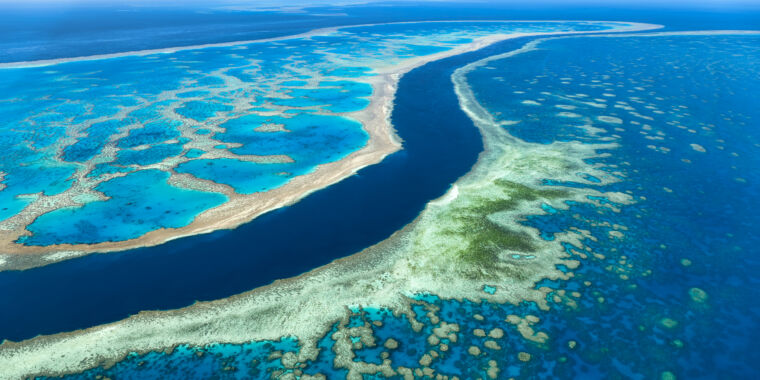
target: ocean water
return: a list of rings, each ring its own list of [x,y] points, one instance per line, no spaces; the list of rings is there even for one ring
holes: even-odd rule
[[[626,204],[590,197],[594,204],[568,201],[563,209],[541,204],[525,222],[547,241],[568,230],[589,231],[583,249],[565,244],[568,253],[583,260],[570,280],[537,283],[550,288],[551,311],[542,310],[534,304],[506,305],[439,300],[435,295],[417,295],[415,310],[423,329],[415,332],[406,316],[394,316],[386,309],[353,309],[351,317],[325,332],[317,360],[300,363],[290,354],[299,352],[297,340],[177,347],[169,353],[132,354],[112,367],[94,369],[70,378],[186,378],[190,377],[259,378],[302,373],[344,378],[349,371],[336,363],[333,348],[347,340],[353,344],[354,361],[378,364],[388,358],[397,366],[416,368],[432,348],[440,354],[427,367],[463,378],[486,377],[498,366],[497,377],[624,378],[753,378],[760,355],[752,344],[760,335],[755,322],[760,311],[750,300],[756,297],[757,248],[756,217],[758,137],[752,127],[757,117],[757,100],[747,94],[758,93],[758,38],[754,36],[676,36],[625,38],[569,38],[542,42],[537,50],[492,62],[466,76],[478,99],[516,138],[538,144],[566,141],[618,143],[604,152],[609,155],[588,160],[621,180],[611,184],[579,171],[575,183],[536,177],[545,188],[587,188],[628,193],[636,202]],[[2,314],[3,338],[20,339],[42,333],[65,331],[115,320],[140,310],[184,306],[196,299],[219,298],[315,267],[382,239],[415,216],[424,202],[435,197],[472,165],[482,145],[476,129],[458,108],[449,78],[453,70],[473,61],[518,48],[528,41],[524,39],[431,64],[407,74],[400,85],[393,121],[407,149],[345,181],[233,231],[180,240],[161,247],[87,257],[28,271],[0,273],[4,288],[26,290],[3,295],[3,310],[25,310]],[[438,318],[457,325],[456,340],[444,334],[435,341],[430,309]],[[374,338],[334,336],[339,326],[370,327]],[[102,149],[94,138],[80,145],[84,161]],[[192,148],[184,154],[198,159],[206,150]],[[285,265],[265,252],[276,252],[290,261]],[[338,72],[346,79],[363,68]],[[66,184],[44,185],[56,192]],[[257,167],[281,163],[247,163]],[[209,94],[188,92],[188,98]],[[31,171],[25,178],[41,179]],[[51,290],[50,283],[67,284]],[[495,290],[485,286],[484,297]],[[157,149],[157,157],[171,156]],[[384,345],[392,337],[398,345]],[[54,114],[39,115],[56,121]],[[473,356],[471,346],[482,352]]]
[[[510,2],[468,3],[464,6],[457,2],[414,2],[371,3],[342,6],[313,4],[299,12],[280,12],[272,9],[249,12],[226,8],[212,1],[188,3],[177,6],[164,2],[151,7],[142,7],[128,2],[114,1],[93,6],[88,3],[46,4],[44,11],[34,3],[5,3],[0,18],[0,62],[28,61],[171,47],[258,39],[292,35],[327,26],[353,25],[388,22],[442,20],[621,20],[667,24],[671,27],[697,29],[708,24],[711,28],[740,29],[753,28],[760,20],[756,7],[739,8],[701,7],[697,4],[687,7],[680,3],[664,3],[638,7],[625,3],[597,4],[593,7],[579,7],[572,3],[544,1],[525,4]]]
[[[546,240],[574,228],[592,232],[584,242],[599,257],[583,263],[572,280],[559,285],[562,290],[582,292],[576,308],[561,306],[558,318],[543,325],[554,342],[575,340],[581,348],[571,371],[561,373],[565,376],[614,376],[652,378],[667,370],[681,378],[751,378],[757,371],[758,352],[753,343],[760,335],[756,322],[760,309],[745,300],[755,297],[758,234],[753,228],[759,221],[753,205],[760,189],[756,175],[758,137],[752,121],[760,117],[757,100],[744,96],[760,90],[758,36],[683,36],[608,38],[568,38],[542,42],[536,50],[492,63],[468,77],[480,100],[500,121],[517,120],[516,124],[505,126],[513,136],[535,143],[574,140],[590,143],[615,142],[618,146],[600,151],[608,155],[589,160],[620,180],[601,189],[629,194],[635,201],[615,212],[588,204],[569,203],[567,209],[527,218],[526,224],[535,227]],[[548,187],[577,186],[600,188],[582,172],[577,183],[564,184],[542,179]],[[568,247],[576,255],[582,254],[577,247]]]
[[[267,191],[281,186],[295,175],[304,173],[292,173],[293,167],[287,164],[279,163],[257,163],[224,158],[220,159],[201,159],[190,161],[175,168],[178,173],[189,173],[198,178],[204,179],[233,186],[238,193],[247,194]],[[237,176],[242,172],[247,174],[244,176]]]
[[[291,13],[273,12],[241,12],[233,10],[216,9],[214,2],[186,3],[176,7],[163,1],[146,8],[130,2],[114,1],[100,4],[74,2],[65,4],[4,3],[0,21],[0,62],[30,61],[55,58],[142,50],[178,46],[258,39],[290,35],[321,27],[330,18]]]
[[[90,378],[100,375],[134,379],[143,376],[179,378],[192,373],[212,373],[221,378],[260,378],[321,373],[331,378],[346,377],[348,367],[334,347],[345,342],[337,327],[353,328],[357,335],[350,337],[352,361],[380,365],[388,359],[392,368],[419,368],[462,378],[753,378],[760,355],[754,344],[760,335],[756,322],[760,309],[749,300],[757,297],[756,281],[758,236],[754,228],[759,222],[754,205],[760,188],[757,176],[759,137],[752,124],[760,115],[756,100],[741,95],[760,91],[760,37],[737,35],[562,38],[543,41],[534,50],[508,58],[493,60],[466,75],[478,101],[513,135],[529,143],[550,144],[559,141],[581,141],[588,144],[614,143],[587,162],[617,178],[610,184],[579,171],[577,182],[561,182],[548,178],[535,178],[546,188],[574,187],[630,194],[632,203],[590,197],[590,202],[567,201],[563,210],[544,204],[523,221],[548,241],[564,231],[587,230],[582,247],[566,244],[566,251],[582,263],[568,280],[539,282],[535,287],[549,287],[550,311],[531,303],[509,305],[442,300],[433,295],[418,295],[411,304],[422,329],[414,330],[407,316],[392,315],[388,309],[356,309],[325,334],[318,346],[322,349],[315,360],[297,362],[298,344],[283,348],[284,341],[200,347],[182,346],[170,353],[134,354],[110,368],[97,368],[71,378]],[[440,320],[458,327],[442,334]],[[484,294],[495,290],[484,287]]]

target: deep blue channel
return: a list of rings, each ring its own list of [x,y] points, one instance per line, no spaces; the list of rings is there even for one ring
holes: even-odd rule
[[[483,147],[480,134],[459,106],[450,77],[455,69],[482,58],[519,47],[529,39],[514,39],[474,52],[430,63],[407,74],[400,81],[391,120],[403,142],[404,149],[386,158],[382,163],[362,169],[358,174],[312,194],[295,204],[266,214],[236,229],[178,239],[159,246],[106,254],[96,254],[28,270],[0,272],[0,339],[23,340],[37,335],[70,331],[119,320],[142,310],[173,309],[189,305],[198,300],[211,300],[223,298],[268,284],[277,279],[295,276],[379,242],[414,219],[428,201],[444,194],[450,185],[472,167]]]

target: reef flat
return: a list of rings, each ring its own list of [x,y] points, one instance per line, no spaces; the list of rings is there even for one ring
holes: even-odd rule
[[[504,39],[536,33],[626,31],[654,28],[647,24],[588,22],[436,22],[371,25],[322,30],[293,37],[49,61],[7,64],[0,74],[7,78],[2,123],[17,127],[4,129],[9,153],[2,162],[4,207],[0,222],[1,269],[20,269],[43,265],[92,252],[104,252],[159,244],[174,238],[235,227],[263,213],[294,202],[313,191],[336,182],[401,148],[388,121],[396,84],[402,74],[429,61],[477,49]],[[149,197],[129,197],[137,189],[151,193]]]

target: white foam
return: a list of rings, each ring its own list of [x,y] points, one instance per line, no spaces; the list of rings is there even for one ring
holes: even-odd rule
[[[447,192],[445,195],[429,203],[438,206],[444,206],[449,204],[457,198],[459,194],[459,188],[455,183]]]

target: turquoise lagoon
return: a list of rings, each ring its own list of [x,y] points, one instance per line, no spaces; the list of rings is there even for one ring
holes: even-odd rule
[[[184,227],[198,215],[225,202],[225,197],[260,193],[286,185],[292,178],[312,172],[319,165],[339,160],[366,145],[368,135],[350,113],[366,108],[373,90],[366,80],[384,68],[471,42],[474,38],[500,33],[535,32],[599,31],[628,25],[623,23],[561,22],[481,22],[451,23],[447,22],[354,27],[302,38],[111,58],[3,68],[0,72],[0,159],[0,226],[7,241],[23,245],[92,244],[130,240],[157,229]],[[144,191],[145,179],[161,177],[148,197],[128,197],[129,193]],[[190,203],[184,208],[163,213],[156,212],[177,199],[178,194]],[[61,231],[54,226],[64,218],[78,221]],[[91,223],[109,231],[95,234],[87,219],[102,218]],[[230,186],[225,194],[207,181]],[[183,173],[184,181],[165,181]]]
[[[228,199],[222,194],[196,191],[172,186],[167,183],[169,173],[153,169],[138,171],[100,184],[94,190],[110,195],[110,200],[91,200],[78,208],[62,208],[45,214],[37,218],[33,224],[29,226],[32,236],[20,238],[25,244],[48,245],[63,241],[79,244],[90,244],[105,241],[116,241],[125,239],[136,238],[148,232],[161,228],[173,228],[185,226],[200,212],[223,203]],[[140,187],[140,192],[133,191]]]

